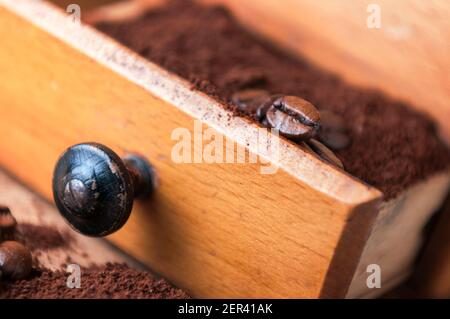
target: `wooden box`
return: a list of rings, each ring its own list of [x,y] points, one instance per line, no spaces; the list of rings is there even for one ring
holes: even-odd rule
[[[435,175],[391,201],[383,202],[380,191],[321,161],[304,150],[273,135],[254,145],[256,125],[243,118],[233,117],[212,98],[191,89],[189,83],[141,57],[86,24],[74,24],[62,10],[44,1],[22,0],[0,0],[0,36],[2,43],[0,54],[0,164],[30,187],[51,200],[51,181],[54,165],[60,153],[70,145],[85,141],[95,141],[109,146],[120,154],[131,151],[143,154],[155,165],[161,184],[151,201],[136,204],[130,220],[123,229],[108,239],[196,297],[364,297],[377,296],[400,282],[412,271],[417,254],[423,242],[422,229],[442,201],[449,187],[450,171]],[[339,73],[354,84],[377,86],[391,94],[412,100],[440,119],[450,117],[448,105],[449,90],[434,84],[446,75],[428,66],[448,66],[449,62],[436,54],[436,61],[422,62],[415,41],[401,44],[410,51],[407,55],[396,52],[390,38],[374,34],[378,56],[353,22],[365,24],[366,4],[349,1],[328,6],[314,1],[239,1],[223,1],[251,27],[284,46],[304,54],[323,67]],[[171,159],[171,132],[178,127],[188,128],[193,135],[194,120],[201,120],[205,129],[210,128],[245,148],[246,155],[255,154],[268,160],[279,169],[275,175],[261,175],[259,164],[176,164]],[[383,271],[381,289],[369,289],[366,284],[369,264],[381,264]],[[333,19],[345,25],[325,32],[314,27],[316,19]],[[393,75],[388,72],[391,65],[400,63],[404,72]],[[279,143],[280,156],[275,157],[266,144]],[[406,3],[401,1],[391,4],[383,1],[392,13]],[[411,76],[411,71],[422,75],[415,81],[403,81]],[[140,10],[159,1],[141,1]],[[297,36],[304,40],[301,48],[295,46]],[[350,34],[354,37],[352,43],[341,41]],[[436,49],[440,44],[430,40],[429,47]],[[403,23],[413,18],[405,14]],[[297,17],[295,12],[302,12],[302,20]],[[99,11],[106,17],[110,11]],[[268,19],[273,23],[260,24]]]

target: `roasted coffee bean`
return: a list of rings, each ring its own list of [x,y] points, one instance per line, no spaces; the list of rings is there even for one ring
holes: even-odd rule
[[[266,116],[267,120],[271,127],[276,129],[284,136],[298,142],[307,140],[313,137],[316,133],[319,127],[320,115],[319,111],[310,103],[307,101],[295,96],[285,96],[276,100],[268,110]]]
[[[0,270],[4,278],[8,278],[12,280],[18,280],[26,278],[30,274],[32,267],[32,257],[29,249],[20,243],[15,241],[6,241],[0,244]]]
[[[330,148],[336,151],[339,150],[344,149],[349,146],[351,142],[350,139],[347,134],[346,134],[342,132],[323,131],[318,133],[318,139],[324,144]]]
[[[321,116],[321,125],[317,135],[317,138],[324,144],[330,148],[334,150],[339,150],[348,147],[350,143],[350,139],[346,133],[346,127],[344,119],[340,116],[334,113],[329,111],[324,110],[320,112]]]
[[[268,122],[266,118],[263,118],[260,122],[260,123],[263,127],[270,128],[270,124]]]
[[[299,145],[300,145],[307,151],[312,154],[317,155],[313,150],[308,144],[307,142],[300,142]]]
[[[326,161],[343,169],[344,169],[343,163],[338,159],[334,153],[325,146],[318,141],[314,139],[311,139],[306,142],[301,142],[300,145],[301,145],[309,152],[320,157]]]
[[[248,115],[252,115],[256,114],[259,107],[270,95],[267,91],[259,89],[249,89],[245,90],[239,91],[233,94],[232,98],[232,102],[238,106],[238,110]]]
[[[10,210],[9,208],[4,206],[0,206],[0,242],[7,240],[11,240],[15,238],[14,237],[16,230],[17,222],[13,215],[12,215]]]
[[[258,108],[256,114],[257,117],[260,122],[265,126],[269,126],[269,125],[266,118],[267,111],[268,111],[275,101],[284,96],[280,94],[275,94],[277,95],[272,95],[266,98],[263,102]]]
[[[262,89],[245,89],[247,90],[242,90],[237,92],[233,94],[232,99],[233,102],[237,104],[246,103],[261,97],[269,97],[270,94],[266,91]]]
[[[341,168],[341,169],[345,169],[343,164],[337,156],[329,149],[324,145],[317,140],[315,139],[311,139],[306,143],[312,151],[318,155],[323,159],[328,162]]]
[[[320,117],[321,125],[327,129],[332,130],[344,132],[346,128],[345,122],[342,116],[338,115],[335,113],[328,110],[321,110],[320,113]]]

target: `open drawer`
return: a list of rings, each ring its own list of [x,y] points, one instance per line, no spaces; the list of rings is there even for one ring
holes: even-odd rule
[[[400,282],[410,273],[423,240],[423,227],[443,200],[449,187],[450,173],[446,171],[433,175],[389,201],[382,201],[382,193],[339,169],[327,164],[302,148],[273,134],[258,139],[259,126],[246,119],[234,116],[211,97],[192,89],[191,84],[133,52],[90,26],[73,23],[62,10],[44,1],[20,0],[1,0],[0,5],[0,35],[3,47],[0,53],[0,137],[0,165],[47,198],[52,199],[51,184],[54,165],[62,151],[72,144],[87,141],[103,143],[121,154],[136,152],[143,154],[154,164],[161,184],[151,201],[136,203],[130,219],[123,229],[108,239],[196,297],[365,297],[378,295]],[[202,152],[194,146],[198,125],[226,139],[226,151],[243,148],[242,157],[258,156],[260,161],[253,163],[245,160],[237,164],[203,162],[184,164],[173,162],[173,132],[182,127],[194,138],[192,153]],[[366,284],[370,264],[380,265],[382,272],[382,289],[369,289]],[[276,174],[261,174],[263,167],[276,167]],[[276,152],[267,145],[277,145]]]

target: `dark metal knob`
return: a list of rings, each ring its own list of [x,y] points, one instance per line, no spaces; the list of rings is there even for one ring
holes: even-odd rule
[[[89,236],[106,236],[120,229],[127,221],[131,212],[135,197],[146,197],[150,195],[156,186],[156,177],[153,167],[145,158],[135,155],[129,155],[122,160],[118,155],[106,146],[96,143],[83,143],[68,148],[60,157],[55,168],[53,178],[53,194],[56,205],[61,214],[76,231]]]

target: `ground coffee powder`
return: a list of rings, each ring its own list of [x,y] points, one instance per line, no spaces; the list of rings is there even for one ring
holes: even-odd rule
[[[101,266],[95,266],[82,270],[82,275],[81,288],[77,289],[69,289],[66,284],[67,279],[70,274],[63,271],[51,271],[47,269],[35,269],[30,279],[13,282],[7,282],[5,281],[0,284],[0,298],[34,298],[32,299],[48,298],[52,299],[57,298],[65,299],[74,298],[83,298],[98,299],[102,298],[162,299],[173,299],[188,298],[187,294],[181,290],[173,287],[163,279],[155,279],[148,273],[132,269],[125,265],[121,264],[109,264]]]
[[[42,254],[52,254],[53,249],[71,249],[77,239],[68,231],[61,231],[49,225],[37,225],[25,223],[19,224],[14,237],[28,247],[32,252],[34,268],[31,275],[26,280],[11,281],[5,278],[0,278],[0,298],[96,298],[145,298],[149,299],[170,298],[190,298],[185,292],[172,286],[163,279],[157,279],[147,272],[133,269],[124,264],[110,263],[103,265],[93,265],[87,268],[81,268],[81,289],[71,289],[67,287],[67,279],[70,274],[65,271],[65,265],[61,265],[61,270],[53,271],[41,266],[38,260]],[[73,263],[68,256],[67,262]]]
[[[297,95],[311,102],[321,110],[330,110],[344,117],[352,143],[348,148],[337,152],[347,171],[384,192],[386,199],[394,197],[407,187],[449,166],[450,153],[436,136],[434,125],[425,115],[416,112],[402,102],[388,98],[379,92],[352,87],[336,76],[321,70],[301,58],[295,58],[262,41],[248,32],[221,6],[203,6],[187,0],[176,0],[150,11],[143,16],[134,20],[120,23],[100,23],[97,27],[143,56],[190,81],[194,87],[221,101],[236,114],[240,113],[230,99],[236,91],[249,88],[264,89],[274,94]]]
[[[74,239],[69,231],[60,231],[50,226],[44,225],[38,225],[26,223],[20,223],[17,228],[17,240],[21,242],[29,248],[31,252],[38,250],[48,250],[58,248],[63,248],[68,249]]]

